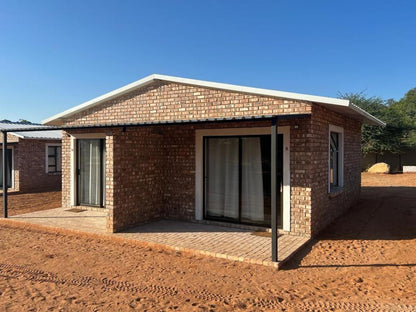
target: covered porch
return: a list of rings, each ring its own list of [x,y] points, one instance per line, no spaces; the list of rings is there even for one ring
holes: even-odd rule
[[[116,237],[138,241],[148,244],[195,255],[203,255],[232,260],[277,267],[281,266],[284,262],[289,260],[292,255],[308,242],[309,238],[305,237],[286,234],[278,235],[278,262],[271,262],[271,237],[270,233],[235,227],[231,227],[193,222],[168,220],[163,219],[135,227],[119,233],[107,233],[106,228],[106,211],[78,211],[73,209],[57,208],[48,210],[33,212],[10,217],[14,221],[45,226],[49,227]]]
[[[64,229],[118,236],[164,246],[176,250],[253,263],[278,266],[285,261],[308,240],[308,213],[310,206],[305,195],[309,186],[300,171],[294,179],[290,173],[291,135],[299,147],[305,145],[305,132],[311,121],[309,113],[253,118],[196,121],[172,123],[142,123],[59,127],[64,130],[63,143],[63,208],[15,216],[16,220]],[[224,156],[213,157],[225,148],[210,149],[220,143],[233,147],[227,172],[232,170],[227,186],[232,185],[234,191],[228,191],[226,187],[215,187],[222,178],[223,168],[219,168],[209,185],[209,156],[213,159],[212,164],[217,164]],[[292,195],[300,196],[293,207],[297,217],[292,216],[291,197],[291,187],[295,187]],[[263,232],[256,233],[254,228],[240,226],[248,224],[263,227]],[[7,219],[7,193],[3,200],[3,214]],[[248,168],[247,163],[255,163],[246,158],[256,158],[257,167]],[[224,202],[223,211],[218,212],[218,201]],[[291,234],[278,235],[278,227]],[[214,219],[224,224],[211,224]],[[248,143],[256,141],[256,149]],[[154,221],[162,219],[183,221]],[[5,169],[8,165],[4,160],[2,165]],[[89,170],[82,170],[86,163]],[[270,232],[264,232],[264,228],[270,228]],[[232,226],[229,222],[241,223]],[[3,138],[8,134],[3,130]],[[297,164],[299,170],[303,163]]]

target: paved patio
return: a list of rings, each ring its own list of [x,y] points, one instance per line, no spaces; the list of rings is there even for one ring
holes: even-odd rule
[[[48,226],[93,233],[105,233],[106,229],[106,211],[92,211],[72,212],[62,208],[57,208],[53,209],[45,210],[12,216],[8,217],[10,219],[35,224]]]
[[[233,260],[273,266],[278,267],[307,242],[309,238],[290,235],[281,235],[278,239],[278,254],[279,260],[278,264],[271,262],[271,239],[267,233],[258,233],[251,230],[180,221],[162,220],[135,227],[124,232],[112,234],[106,232],[106,212],[92,211],[72,212],[62,208],[53,209],[29,213],[11,217],[11,219],[29,223],[99,234],[111,235],[144,242],[151,244],[160,245],[176,250],[194,254],[206,255]]]

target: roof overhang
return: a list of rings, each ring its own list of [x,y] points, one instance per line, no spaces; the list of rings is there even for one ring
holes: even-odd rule
[[[197,119],[175,120],[151,121],[121,123],[107,123],[88,125],[74,125],[52,126],[44,126],[44,129],[64,130],[66,131],[83,129],[110,128],[123,128],[147,126],[168,125],[198,124],[204,123],[233,122],[241,122],[253,120],[275,120],[279,121],[283,120],[300,119],[310,118],[312,114],[308,114],[298,113],[300,114],[276,115],[263,115],[247,117],[241,116],[242,117],[223,118],[225,117]],[[26,128],[28,127],[16,129],[20,132],[28,132],[39,131],[39,127],[33,128]],[[12,133],[9,130],[0,128],[0,132]]]
[[[152,74],[144,78],[120,88],[88,101],[53,116],[42,121],[43,124],[57,126],[62,125],[64,119],[82,111],[96,106],[100,104],[128,93],[135,90],[145,87],[156,81],[162,81],[214,89],[271,97],[305,101],[322,104],[331,109],[360,118],[366,123],[385,127],[385,123],[355,105],[348,100],[296,93],[250,87],[221,83],[169,76],[156,74]]]

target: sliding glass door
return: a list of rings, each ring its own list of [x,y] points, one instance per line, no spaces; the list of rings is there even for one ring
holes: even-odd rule
[[[7,163],[8,165],[6,178],[7,182],[7,187],[12,187],[12,165],[13,167],[12,159],[13,161],[12,154],[12,149],[7,149],[6,151]],[[0,188],[4,187],[3,186],[3,169],[2,165],[3,161],[3,152],[1,148],[0,151]]]
[[[77,182],[78,189],[77,196],[78,205],[98,206],[102,208],[105,201],[104,183],[105,179],[105,141],[102,139],[79,139],[77,142],[77,164],[78,184]]]
[[[270,135],[259,135],[255,136],[221,137],[204,137],[204,188],[205,218],[232,222],[270,226],[271,220],[271,142]],[[283,154],[282,135],[279,135],[278,155],[279,159],[278,172],[278,181],[282,182]],[[279,220],[281,224],[281,204],[279,208],[280,214]]]

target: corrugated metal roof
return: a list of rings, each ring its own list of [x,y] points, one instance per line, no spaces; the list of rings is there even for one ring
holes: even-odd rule
[[[60,130],[49,130],[45,131],[16,132],[12,132],[10,133],[24,139],[41,139],[60,140],[62,137],[62,131]]]
[[[32,128],[41,127],[45,127],[44,125],[34,124],[25,124],[13,122],[0,122],[0,129],[9,130],[17,129],[22,128]]]
[[[253,116],[247,117],[243,116],[227,118],[223,117],[213,118],[174,120],[158,121],[151,121],[119,123],[107,123],[88,125],[78,125],[56,126],[43,126],[42,128],[43,132],[52,130],[45,130],[47,129],[53,129],[57,131],[63,130],[80,129],[102,128],[123,127],[134,127],[152,125],[164,125],[187,124],[193,124],[214,122],[235,121],[242,121],[263,119],[264,120],[275,118],[282,120],[296,118],[301,118],[310,117],[311,114],[300,114],[272,115],[265,115]],[[30,127],[14,129],[18,132],[21,131],[25,134],[28,132],[37,131],[38,126],[34,127]],[[0,131],[8,129],[2,129],[0,124]]]
[[[28,131],[21,132],[18,130],[33,129],[40,128],[45,130],[45,125],[28,124],[12,123],[0,122],[0,130],[5,130],[11,134],[23,139],[35,139],[56,140],[60,140],[62,137],[62,132],[59,130],[50,130]],[[18,131],[12,131],[16,129]]]

